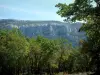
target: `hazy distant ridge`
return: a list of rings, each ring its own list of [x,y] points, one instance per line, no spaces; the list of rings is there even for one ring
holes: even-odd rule
[[[85,36],[84,32],[78,32],[79,28],[83,25],[82,24],[78,22],[76,23],[65,23],[57,21],[37,21],[23,20],[6,19],[1,19],[0,22],[0,27],[1,29],[6,28],[10,29],[14,28],[18,28],[25,36],[32,37],[34,36],[35,37],[39,35],[49,38],[65,38],[69,40],[71,42],[72,42],[73,45],[77,45],[80,39],[84,39],[85,37]]]

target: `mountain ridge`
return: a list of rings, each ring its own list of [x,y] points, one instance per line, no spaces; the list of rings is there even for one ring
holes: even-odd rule
[[[83,32],[78,32],[80,28],[82,25],[83,24],[78,22],[74,23],[67,23],[56,21],[37,21],[23,20],[8,19],[1,19],[0,22],[0,27],[1,29],[5,28],[7,29],[18,28],[22,33],[23,34],[28,37],[35,37],[39,35],[44,36],[44,37],[52,39],[57,38],[64,38],[69,40],[67,41],[69,41],[74,45],[78,45],[78,43],[80,39],[84,39],[85,37],[85,33]]]

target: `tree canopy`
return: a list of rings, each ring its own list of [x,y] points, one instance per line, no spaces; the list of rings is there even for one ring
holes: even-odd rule
[[[100,0],[75,0],[74,3],[68,4],[70,5],[59,3],[55,6],[59,8],[59,9],[57,13],[58,14],[62,17],[66,17],[66,20],[65,21],[69,20],[70,21],[78,21],[76,20],[80,21],[84,21],[83,26],[81,27],[79,31],[84,31],[86,32],[87,40],[83,43],[82,48],[84,50],[83,53],[84,51],[92,58],[91,63],[93,65],[95,65],[95,68],[91,68],[94,69],[95,73],[95,75],[97,75],[99,73],[100,69],[100,63],[99,65],[100,61]]]
[[[53,75],[55,73],[67,71],[68,73],[79,72],[77,71],[82,71],[82,72],[86,70],[87,66],[87,60],[86,62],[82,62],[81,58],[83,58],[85,60],[87,59],[82,57],[84,57],[85,56],[81,56],[81,53],[79,48],[75,48],[65,39],[60,39],[62,38],[56,39],[48,39],[44,37],[40,36],[39,36],[36,38],[27,38],[20,33],[19,30],[15,29],[11,30],[0,30],[0,74],[3,75],[17,75],[22,74],[24,75],[39,74],[47,73]],[[84,70],[82,69],[83,67],[79,66],[83,64],[84,64]],[[75,68],[77,65],[77,69]]]

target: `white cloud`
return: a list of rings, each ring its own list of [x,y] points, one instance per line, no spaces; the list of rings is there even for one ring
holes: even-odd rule
[[[22,8],[11,7],[9,6],[4,5],[0,5],[0,8],[8,9],[12,11],[21,12],[31,14],[37,14],[38,15],[45,14],[49,13],[47,14],[53,14],[55,12],[51,12],[47,11],[48,12],[37,10],[30,10]]]
[[[56,11],[48,11],[44,10],[46,11],[42,10],[29,10],[24,8],[20,8],[12,7],[4,5],[0,5],[0,8],[2,8],[10,10],[16,12],[27,14],[33,15],[34,16],[35,15],[41,17],[39,18],[44,18],[44,17],[48,19],[57,20],[62,21],[61,17],[56,14]]]

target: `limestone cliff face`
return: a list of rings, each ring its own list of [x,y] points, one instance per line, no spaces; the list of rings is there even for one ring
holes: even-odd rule
[[[81,39],[85,39],[86,37],[85,38],[85,33],[83,32],[78,32],[79,28],[83,25],[82,24],[78,22],[79,23],[65,23],[57,21],[32,21],[26,20],[28,21],[23,20],[19,20],[7,19],[3,19],[1,20],[0,21],[0,26],[1,30],[3,28],[13,29],[11,28],[18,28],[25,36],[30,37],[35,37],[39,35],[44,36],[44,37],[52,39],[57,38],[65,38],[70,41],[73,45],[78,45],[79,40]]]

